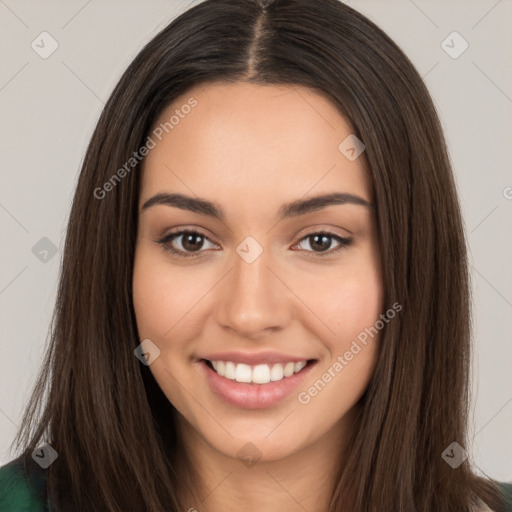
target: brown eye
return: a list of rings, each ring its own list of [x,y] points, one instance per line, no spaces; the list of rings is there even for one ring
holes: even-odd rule
[[[328,232],[322,232],[306,235],[308,236],[302,238],[301,243],[306,239],[311,250],[305,249],[309,252],[319,253],[319,254],[323,253],[330,254],[338,250],[348,246],[352,243],[352,239],[345,238]],[[334,239],[339,244],[334,250],[330,250]]]
[[[182,238],[181,244],[186,251],[195,251],[199,250],[202,246],[204,242],[204,236],[192,233],[184,235],[180,235]]]
[[[164,248],[168,252],[185,257],[198,255],[202,252],[201,249],[204,248],[205,241],[208,241],[212,246],[216,247],[204,234],[191,230],[183,231],[172,233],[164,237],[162,240],[158,241]]]
[[[212,242],[202,233],[192,230],[184,230],[174,233],[170,233],[158,242],[163,246],[166,251],[178,256],[187,257],[200,256],[206,242],[210,243],[214,248],[218,246]],[[310,234],[302,238],[297,247],[307,252],[311,252],[319,256],[328,255],[351,245],[353,240],[328,232],[319,232]],[[309,249],[299,247],[304,241],[308,241]],[[334,240],[338,245],[333,249],[331,249]]]

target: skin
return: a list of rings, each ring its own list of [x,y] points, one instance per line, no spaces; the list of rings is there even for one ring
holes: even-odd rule
[[[376,335],[307,405],[298,402],[298,393],[308,389],[350,346],[359,333],[376,322],[383,311],[383,291],[376,221],[372,209],[353,204],[333,205],[304,215],[279,221],[276,216],[282,204],[320,194],[346,192],[372,202],[372,189],[364,155],[351,162],[338,150],[338,144],[354,131],[332,103],[318,93],[303,87],[259,85],[241,82],[208,84],[191,89],[164,111],[154,126],[166,120],[192,96],[199,103],[156,145],[144,159],[139,204],[139,220],[133,280],[133,297],[140,340],[149,338],[161,352],[149,367],[158,384],[177,410],[184,446],[208,492],[186,499],[191,508],[213,512],[229,510],[252,511],[326,511],[335,484],[330,473],[335,464],[343,464],[341,454],[353,425],[354,406],[367,387],[375,366],[380,336]],[[258,352],[267,349],[318,360],[304,385],[273,407],[254,410],[233,407],[213,393],[196,359],[207,353],[231,350]],[[159,192],[180,193],[216,202],[226,214],[223,221],[163,204],[141,210],[146,200]],[[188,258],[170,254],[159,242],[168,232],[192,227],[205,235],[198,256]],[[239,256],[235,249],[249,235],[263,247],[263,253],[250,265]],[[335,251],[339,244],[335,238],[327,238],[325,256],[308,236],[325,230],[353,240],[353,244]],[[250,441],[262,455],[256,464],[248,468],[236,454]],[[195,254],[179,235],[166,245]]]

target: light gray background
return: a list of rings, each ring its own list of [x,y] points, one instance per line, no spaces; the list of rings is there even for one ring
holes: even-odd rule
[[[1,348],[0,425],[0,465],[13,458],[8,450],[40,365],[55,297],[65,228],[76,181],[88,140],[105,102],[121,74],[142,46],[172,19],[198,1],[40,1],[0,0],[0,157],[1,179],[0,206],[2,261],[0,273]],[[466,449],[472,452],[478,469],[499,480],[512,481],[512,345],[509,340],[512,327],[512,172],[512,72],[510,67],[512,42],[512,4],[510,0],[443,1],[439,0],[349,0],[345,2],[373,20],[399,44],[425,79],[437,106],[445,130],[465,218],[473,274],[475,336],[473,442]],[[50,33],[60,46],[51,56],[43,60],[30,45],[44,30]],[[455,30],[469,43],[469,48],[455,60],[446,53],[440,43]],[[32,253],[32,248],[42,237],[49,237],[59,252],[44,264]],[[446,43],[458,50],[459,41]]]

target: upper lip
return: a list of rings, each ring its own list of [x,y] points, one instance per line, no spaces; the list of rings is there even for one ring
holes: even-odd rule
[[[271,351],[252,352],[226,351],[227,352],[212,353],[201,358],[213,361],[230,361],[236,363],[240,363],[249,365],[253,365],[269,363],[270,364],[307,361],[313,358],[303,357],[299,357]]]

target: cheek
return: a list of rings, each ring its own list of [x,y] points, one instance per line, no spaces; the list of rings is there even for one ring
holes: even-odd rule
[[[381,271],[376,253],[368,251],[350,265],[332,272],[329,279],[323,279],[325,285],[318,287],[309,287],[315,291],[311,308],[322,313],[322,319],[331,331],[321,339],[328,352],[328,356],[322,361],[317,374],[305,391],[303,404],[311,400],[311,410],[323,410],[328,422],[335,422],[355,405],[367,387],[377,360],[380,332],[372,330],[383,311],[383,292]]]
[[[158,264],[150,264],[144,256],[144,254],[138,254],[134,268],[133,287],[133,296],[134,306],[140,337],[153,339],[162,337],[165,332],[171,328],[172,324],[172,313],[175,309],[176,296],[175,291]]]
[[[303,410],[305,415],[309,417],[321,415],[325,425],[333,425],[349,411],[353,408],[365,391],[373,373],[377,358],[380,333],[371,330],[379,319],[382,312],[382,287],[379,273],[376,267],[368,266],[357,271],[353,267],[350,276],[340,277],[330,282],[333,292],[325,294],[314,306],[325,312],[326,324],[334,331],[322,339],[330,355],[322,360],[317,372],[303,388],[298,396],[299,403],[305,406]]]
[[[136,254],[134,267],[133,284],[133,301],[140,336],[162,341],[173,334],[174,326],[186,316],[194,315],[193,307],[207,291],[206,285],[200,286],[196,284],[205,282],[197,272],[194,276],[190,275],[191,270],[185,267],[176,271],[171,271],[170,266],[161,255],[156,257],[152,251],[141,248]]]
[[[330,335],[326,338],[330,340],[330,345],[344,345],[355,337],[362,331],[376,322],[382,312],[383,300],[381,277],[377,266],[372,264],[352,266],[345,271],[344,269],[338,270],[325,278],[323,284],[319,286],[318,280],[315,286],[308,286],[312,293],[308,294],[311,307],[329,328]]]
[[[195,308],[215,282],[207,267],[187,266],[171,270],[170,266],[158,251],[151,250],[142,245],[138,247],[135,256],[133,283],[133,300],[140,337],[163,341],[176,332],[173,327],[179,323],[180,339],[186,326],[201,325],[200,321],[190,322],[191,318],[200,314],[201,308]],[[308,290],[306,296],[308,309],[312,311],[311,322],[321,321],[327,328],[322,336],[337,351],[366,328],[374,324],[381,312],[382,304],[381,276],[378,270],[377,260],[366,254],[355,264],[314,275],[304,272],[299,279],[290,277],[293,286],[299,290]],[[319,325],[310,327],[318,331]]]
[[[133,302],[140,341],[148,338],[160,348],[160,356],[150,365],[150,370],[158,384],[171,403],[181,411],[188,411],[189,416],[193,414],[186,397],[180,391],[184,385],[186,389],[193,389],[194,382],[187,382],[188,375],[182,374],[183,366],[175,363],[177,359],[174,355],[178,352],[184,350],[187,341],[195,336],[190,329],[197,328],[198,322],[188,322],[195,311],[191,308],[205,292],[185,282],[186,271],[171,271],[169,265],[162,256],[142,245],[136,249],[133,278]],[[178,385],[178,380],[182,385]]]

